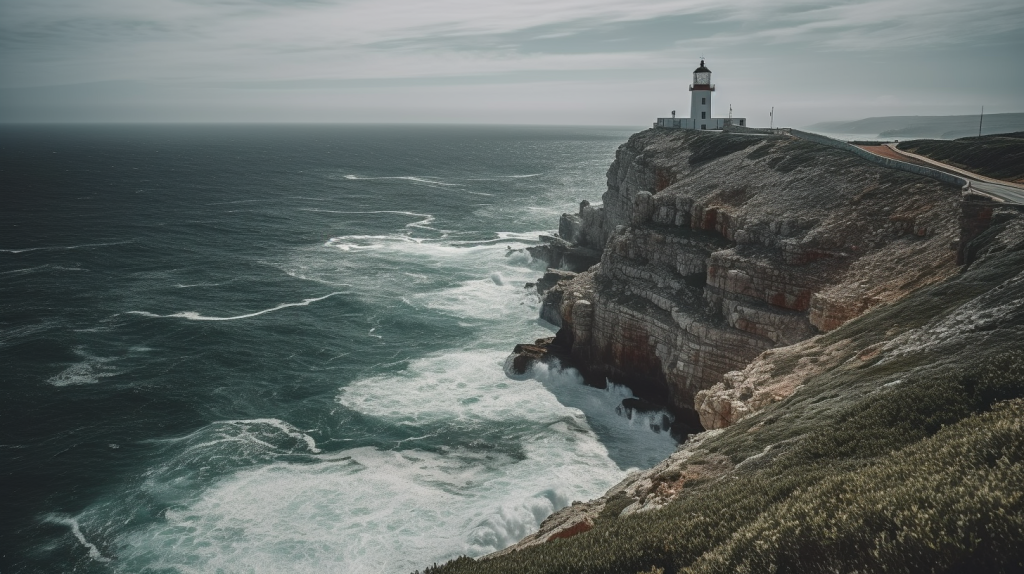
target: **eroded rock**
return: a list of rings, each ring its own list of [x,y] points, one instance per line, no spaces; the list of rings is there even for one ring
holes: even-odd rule
[[[621,146],[608,173],[608,187],[598,208],[584,202],[579,213],[565,216],[559,224],[563,242],[580,247],[601,248],[599,264],[548,289],[542,309],[545,319],[562,327],[558,336],[582,371],[598,372],[652,397],[661,397],[696,430],[704,419],[712,427],[733,422],[759,402],[775,400],[792,381],[760,380],[752,386],[728,381],[762,353],[799,342],[831,330],[881,304],[897,300],[913,290],[948,277],[958,269],[950,243],[960,236],[960,190],[933,180],[883,168],[838,150],[783,137],[714,147],[718,152],[706,158],[709,139],[745,136],[648,129]],[[703,395],[695,406],[697,394],[721,383],[721,390]]]
[[[504,367],[506,374],[512,377],[519,377],[527,374],[536,362],[549,363],[558,358],[565,355],[564,351],[555,344],[555,337],[536,339],[534,344],[517,344],[514,348],[512,354],[506,359]]]

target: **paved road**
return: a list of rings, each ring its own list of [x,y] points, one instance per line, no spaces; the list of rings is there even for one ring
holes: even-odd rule
[[[1005,200],[1005,201],[1024,205],[1024,189],[1017,188],[1012,186],[974,180],[968,177],[972,188],[987,194],[995,196]]]
[[[888,144],[887,147],[897,154],[904,156],[903,160],[917,160],[922,163],[929,164],[933,167],[959,175],[969,180],[972,188],[987,194],[994,195],[1009,202],[1024,204],[1024,185],[1006,182],[987,177],[965,170],[957,168],[929,158],[901,150],[894,144]]]
[[[876,155],[909,163],[935,168],[967,179],[974,190],[999,198],[1007,202],[1024,205],[1024,186],[1003,182],[961,169],[921,156],[898,150],[894,144],[884,145],[863,145],[857,146]]]

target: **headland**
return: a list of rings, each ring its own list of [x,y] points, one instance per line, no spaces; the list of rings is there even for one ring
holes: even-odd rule
[[[538,360],[575,367],[596,384],[608,380],[629,385],[644,402],[668,405],[683,443],[677,452],[651,470],[634,473],[599,499],[575,504],[551,515],[537,532],[507,550],[476,560],[465,558],[426,570],[432,574],[472,572],[579,572],[910,571],[927,563],[936,572],[983,566],[988,571],[1013,571],[1021,566],[1024,460],[1024,216],[1018,208],[934,178],[886,167],[847,151],[783,135],[655,129],[636,134],[617,151],[600,207],[583,202],[577,213],[562,215],[558,236],[532,252],[554,267],[535,285],[543,296],[542,317],[559,326],[556,337],[518,346],[507,367],[522,373]]]

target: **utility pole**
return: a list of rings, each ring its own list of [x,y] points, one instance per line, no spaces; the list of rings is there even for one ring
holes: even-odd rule
[[[979,129],[978,136],[980,139],[982,131],[982,126],[984,114],[984,106],[982,106],[981,111],[981,115],[979,121]]]
[[[771,108],[770,117],[770,129],[773,129],[774,111],[774,107]]]

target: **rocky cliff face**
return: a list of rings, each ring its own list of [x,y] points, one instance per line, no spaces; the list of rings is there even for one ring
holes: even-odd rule
[[[744,385],[760,375],[751,361],[770,349],[794,344],[832,330],[881,303],[892,302],[925,285],[945,279],[957,269],[955,249],[961,234],[961,195],[958,189],[921,177],[888,170],[843,152],[786,137],[692,132],[679,130],[646,130],[622,145],[610,170],[602,207],[582,203],[578,214],[563,215],[559,235],[572,248],[600,252],[600,263],[572,278],[561,280],[545,294],[544,315],[562,326],[555,342],[566,348],[585,375],[629,384],[640,394],[665,401],[692,427],[717,428],[731,423],[747,411],[786,396],[792,384]]]
[[[519,365],[569,354],[581,369],[635,381],[667,396],[682,410],[694,398],[705,427],[726,427],[690,436],[670,457],[650,470],[634,472],[600,498],[560,509],[518,544],[477,561],[464,557],[426,570],[425,574],[682,572],[719,573],[766,571],[833,572],[916,571],[925,563],[935,572],[1020,572],[1024,542],[1024,350],[1024,210],[983,200],[920,177],[884,170],[833,150],[784,139],[741,140],[713,134],[647,131],[623,145],[611,170],[603,208],[582,204],[580,214],[563,217],[560,235],[575,242],[562,247],[594,250],[606,235],[600,263],[583,273],[549,273],[543,282],[547,315],[563,325],[556,338],[521,347]]]

